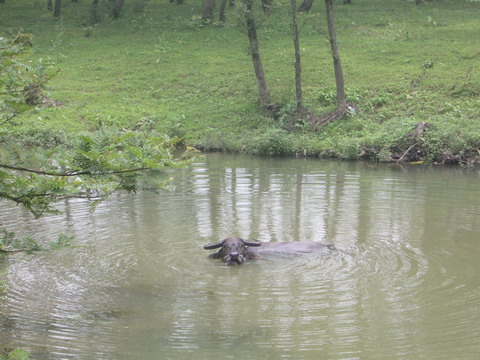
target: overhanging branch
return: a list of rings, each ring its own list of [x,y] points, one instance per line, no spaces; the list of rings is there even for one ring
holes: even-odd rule
[[[61,173],[55,172],[51,172],[20,167],[4,164],[0,164],[0,168],[18,171],[22,171],[36,174],[41,175],[49,176],[66,177],[70,177],[83,175],[96,176],[103,176],[121,174],[138,172],[140,171],[153,170],[149,167],[142,167],[130,169],[121,170],[105,172],[98,172],[88,171],[74,170],[67,172]]]

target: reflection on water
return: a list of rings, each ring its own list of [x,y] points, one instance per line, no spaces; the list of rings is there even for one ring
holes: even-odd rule
[[[146,193],[133,195],[118,194],[90,215],[86,202],[72,201],[62,205],[63,214],[34,221],[23,209],[3,203],[0,212],[0,226],[18,234],[31,234],[46,244],[62,232],[74,233],[76,247],[33,254],[16,254],[1,263],[0,348],[22,347],[31,350],[35,359],[184,359],[247,358],[270,359],[477,359],[480,352],[480,293],[478,278],[480,271],[480,201],[477,172],[450,168],[405,168],[291,159],[273,160],[208,154],[205,160],[173,173],[177,183],[177,191],[156,196]],[[218,241],[227,236],[237,236],[264,241],[311,241],[333,243],[338,250],[328,254],[323,253],[289,257],[272,257],[237,267],[225,267],[219,262],[208,260],[202,245]]]

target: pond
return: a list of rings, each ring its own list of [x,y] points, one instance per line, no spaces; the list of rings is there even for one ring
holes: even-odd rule
[[[0,262],[0,349],[20,347],[30,350],[34,359],[292,359],[478,359],[480,348],[480,194],[479,171],[456,168],[379,165],[296,159],[269,159],[210,154],[187,168],[173,171],[176,188],[175,192],[126,194],[118,193],[91,213],[85,201],[71,201],[61,204],[62,215],[48,215],[36,221],[21,208],[2,201],[0,225],[19,236],[31,235],[45,246],[61,233],[74,234],[73,246],[45,252],[15,254]],[[240,266],[227,266],[206,257],[214,251],[204,251],[202,245],[217,242],[230,235],[263,242],[306,241],[334,244],[335,251],[288,256],[272,256]]]

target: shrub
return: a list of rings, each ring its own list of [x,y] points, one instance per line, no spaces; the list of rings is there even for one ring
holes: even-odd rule
[[[267,156],[281,156],[291,154],[293,153],[293,144],[292,137],[285,130],[279,129],[270,129],[261,135],[254,138],[253,140],[252,153],[256,155]]]

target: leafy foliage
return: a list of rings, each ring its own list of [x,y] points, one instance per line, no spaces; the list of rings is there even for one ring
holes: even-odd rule
[[[62,233],[61,234],[60,233],[56,242],[51,242],[50,244],[50,248],[53,249],[60,249],[66,247],[70,247],[74,238],[74,236],[70,234],[66,234]]]
[[[27,360],[31,357],[29,357],[30,353],[26,350],[18,348],[13,350],[9,349],[5,349],[1,355],[0,353],[0,360]]]
[[[19,237],[13,232],[8,231],[5,229],[0,230],[0,260],[2,255],[9,254],[9,253],[26,252],[42,251],[57,250],[70,247],[80,247],[73,244],[74,236],[75,235],[63,233],[58,234],[56,241],[52,241],[48,243],[48,246],[41,246],[37,240],[30,236]]]
[[[35,239],[29,236],[22,238],[15,237],[15,233],[8,231],[4,229],[0,233],[0,252],[30,251],[34,251],[41,250],[40,246]]]
[[[163,168],[178,166],[186,162],[174,158],[171,151],[180,140],[175,138],[138,131],[117,130],[113,128],[102,127],[99,131],[73,136],[69,144],[50,140],[49,130],[32,144],[28,144],[16,138],[5,144],[4,151],[0,156],[0,199],[6,199],[22,205],[33,213],[36,218],[45,212],[55,212],[54,204],[61,200],[71,198],[82,198],[91,200],[92,207],[117,190],[136,191],[142,189],[155,191],[169,187],[169,180],[163,172]],[[0,90],[4,95],[0,103],[0,118],[4,127],[18,112],[30,110],[32,103],[28,98],[32,96],[31,90],[41,89],[51,77],[40,65],[34,69],[19,62],[26,44],[31,45],[31,35],[20,34],[12,41],[0,38]],[[42,146],[24,147],[36,143]],[[35,129],[34,134],[42,133]],[[5,242],[10,238],[5,236]],[[16,126],[9,126],[10,130]]]
[[[282,156],[286,155],[291,154],[292,150],[292,143],[291,136],[285,130],[279,129],[272,129],[259,136],[253,139],[255,145],[253,149],[252,153],[256,155],[267,156]]]
[[[50,62],[43,59],[38,59],[34,64],[28,65],[20,60],[27,47],[32,47],[32,35],[28,34],[18,33],[16,37],[12,40],[0,37],[0,124],[3,124],[11,119],[19,113],[28,110],[30,105],[35,105],[40,99],[45,84],[49,80],[56,74],[56,70]]]
[[[58,147],[51,149],[37,148],[33,151],[25,151],[22,147],[8,146],[10,150],[0,165],[0,199],[8,199],[24,206],[38,217],[44,212],[56,212],[51,205],[63,199],[74,198],[81,198],[93,200],[92,205],[106,198],[115,191],[120,190],[132,191],[143,190],[157,191],[159,189],[168,188],[170,181],[163,172],[165,168],[179,166],[187,161],[175,159],[171,151],[179,140],[171,139],[166,136],[152,136],[144,133],[102,129],[96,132],[80,136],[71,148]],[[8,158],[16,165],[6,164]]]

